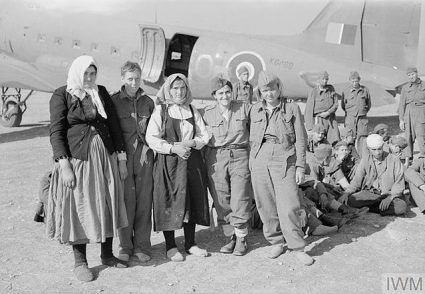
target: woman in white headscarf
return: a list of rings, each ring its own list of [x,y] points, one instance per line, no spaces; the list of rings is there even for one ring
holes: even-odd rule
[[[172,261],[183,261],[184,257],[178,250],[175,242],[174,231],[183,227],[185,236],[185,249],[188,254],[204,257],[208,255],[207,251],[198,247],[195,242],[195,224],[209,226],[209,218],[206,169],[203,162],[200,150],[208,142],[209,138],[205,125],[198,111],[190,103],[192,99],[190,89],[186,77],[181,74],[170,75],[158,93],[157,106],[151,117],[147,130],[146,139],[150,148],[157,152],[157,156],[154,166],[154,182],[153,203],[154,227],[155,231],[163,231],[165,239],[167,256]]]
[[[56,239],[61,243],[72,245],[75,259],[74,273],[79,280],[90,281],[94,279],[93,275],[88,266],[86,256],[86,244],[90,242],[101,243],[101,261],[103,265],[118,267],[128,266],[113,256],[112,249],[113,236],[117,234],[117,229],[127,226],[127,218],[123,196],[123,185],[121,181],[127,176],[125,149],[119,122],[113,104],[105,87],[95,84],[98,68],[93,58],[89,56],[80,56],[73,61],[68,73],[67,85],[59,88],[54,93],[50,101],[50,141],[52,146],[55,163],[53,170],[49,194],[47,216],[47,232],[49,237]]]

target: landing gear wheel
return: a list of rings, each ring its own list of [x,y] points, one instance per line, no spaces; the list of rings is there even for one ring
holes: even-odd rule
[[[1,125],[5,127],[16,127],[20,125],[22,118],[22,114],[23,114],[21,109],[17,103],[13,101],[8,101],[4,106],[2,115],[0,121]]]

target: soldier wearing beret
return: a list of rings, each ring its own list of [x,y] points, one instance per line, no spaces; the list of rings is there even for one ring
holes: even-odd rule
[[[351,82],[351,86],[346,89],[342,91],[341,98],[341,106],[345,113],[345,119],[344,123],[345,127],[351,129],[354,137],[361,141],[368,135],[367,127],[368,123],[367,114],[371,107],[371,99],[370,94],[368,88],[360,84],[360,76],[357,71],[352,71],[349,76],[349,81]]]
[[[250,174],[248,162],[249,158],[249,132],[248,113],[249,105],[241,101],[232,100],[232,84],[227,80],[217,77],[211,81],[211,89],[212,95],[216,100],[216,104],[206,108],[203,117],[211,136],[205,152],[205,160],[208,168],[209,186],[216,208],[224,210],[225,219],[233,227],[229,244],[224,245],[219,251],[223,253],[232,253],[238,256],[246,255],[247,250],[247,239],[248,229],[247,224],[250,218],[250,212],[252,200],[252,191]]]
[[[261,98],[261,102],[254,104],[250,110],[250,167],[255,200],[263,223],[263,232],[266,240],[272,244],[268,258],[276,258],[284,253],[284,241],[286,241],[288,248],[295,252],[297,258],[305,265],[311,265],[314,261],[304,250],[306,243],[302,229],[305,217],[305,210],[301,208],[297,185],[304,181],[304,174],[307,138],[300,109],[297,104],[287,102],[282,95],[282,82],[273,74],[264,71],[259,73],[258,88],[258,94]]]
[[[405,151],[406,157],[413,158],[413,146],[416,139],[418,142],[419,148],[422,155],[425,151],[425,83],[418,77],[417,68],[408,68],[406,73],[409,79],[408,83],[404,85],[401,91],[400,100],[398,109],[400,129],[405,132],[405,138],[407,139],[408,145]]]
[[[312,130],[314,125],[319,124],[323,126],[327,134],[327,139],[330,144],[339,141],[340,138],[338,126],[336,119],[335,113],[338,107],[338,98],[333,86],[328,84],[329,75],[326,71],[321,74],[317,87],[313,88],[309,93],[306,105],[305,114],[306,127],[308,131]]]
[[[312,132],[308,137],[307,148],[307,152],[312,153],[314,153],[315,147],[316,147],[320,144],[329,144],[326,138],[326,132],[323,125],[318,124],[313,127],[313,131]]]
[[[237,74],[239,81],[234,84],[233,87],[233,99],[236,100],[240,100],[248,103],[251,104],[253,103],[252,98],[253,100],[253,87],[249,82],[249,70],[246,66],[242,66],[237,70]]]

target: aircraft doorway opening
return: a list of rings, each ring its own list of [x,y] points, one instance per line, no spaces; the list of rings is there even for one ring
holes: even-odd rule
[[[165,65],[164,72],[165,78],[175,73],[179,73],[184,74],[187,78],[191,54],[198,37],[188,35],[180,34],[175,34],[171,40],[170,40],[167,52]]]

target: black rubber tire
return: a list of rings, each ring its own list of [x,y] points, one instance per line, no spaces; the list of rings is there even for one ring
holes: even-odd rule
[[[2,126],[7,127],[18,127],[20,124],[22,120],[22,111],[21,109],[15,101],[8,101],[4,106],[6,110],[2,113],[8,113],[9,111],[13,106],[14,110],[10,113],[9,118],[4,117],[6,116],[1,116],[0,122]]]

